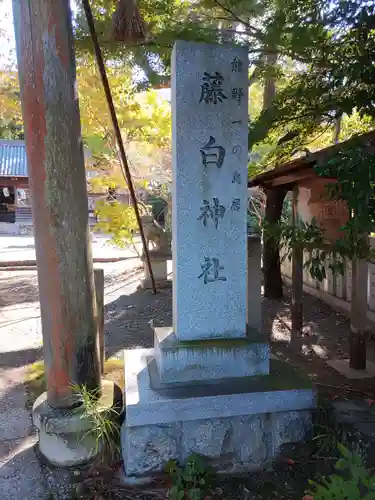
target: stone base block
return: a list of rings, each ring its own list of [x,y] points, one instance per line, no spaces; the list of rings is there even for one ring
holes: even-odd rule
[[[316,407],[315,395],[308,381],[302,380],[279,361],[271,360],[271,374],[267,376],[249,377],[186,385],[164,386],[160,384],[158,389],[153,387],[155,364],[152,349],[125,351],[126,403],[126,417],[121,430],[121,438],[125,472],[127,476],[141,476],[162,471],[169,459],[176,459],[182,463],[193,453],[205,456],[217,470],[232,472],[251,470],[262,467],[277,456],[283,444],[300,441],[307,438],[311,431],[311,410]]]
[[[94,459],[100,449],[102,443],[98,442],[98,432],[91,417],[84,415],[82,408],[61,410],[50,407],[47,402],[47,394],[43,393],[35,402],[33,406],[33,422],[39,431],[39,447],[41,452],[48,461],[55,466],[66,467],[82,465]],[[108,414],[109,418],[115,415],[112,409],[122,410],[122,396],[121,391],[112,381],[102,381],[102,395],[98,402],[98,411]]]
[[[259,336],[258,332],[249,330],[247,338],[229,339],[218,339],[194,341],[179,341],[173,331],[171,327],[154,328],[155,346],[154,355],[161,383],[188,383],[192,381],[213,380],[235,377],[245,377],[257,375],[265,375],[269,373],[269,347],[264,338]]]
[[[128,428],[124,425],[121,432],[122,448],[126,476],[134,476],[151,474],[163,471],[165,466],[170,459],[176,459],[180,463],[184,463],[193,453],[207,458],[210,465],[220,472],[235,473],[260,469],[264,467],[277,457],[283,444],[302,441],[309,437],[312,427],[310,411],[295,411],[271,414],[186,421],[182,421],[170,424],[163,424]]]
[[[172,287],[172,280],[164,279],[166,280],[155,280],[155,285],[157,289],[161,289],[170,288]],[[152,289],[152,283],[151,279],[142,279],[140,285],[142,289],[144,289],[149,290],[147,289]]]
[[[375,377],[375,363],[374,363],[366,359],[366,370],[356,370],[351,368],[349,364],[349,359],[336,359],[334,360],[327,361],[327,365],[334,369],[339,373],[349,379],[358,379],[371,378]]]

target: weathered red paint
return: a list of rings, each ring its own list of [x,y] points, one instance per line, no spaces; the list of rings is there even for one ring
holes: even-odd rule
[[[98,388],[100,384],[99,354],[96,350],[96,328],[94,314],[92,263],[86,242],[87,222],[87,195],[83,155],[80,139],[79,114],[74,91],[74,79],[75,75],[72,32],[69,15],[69,0],[13,0],[19,64],[20,84],[24,115],[26,144],[29,167],[29,181],[32,192],[33,214],[35,233],[45,361],[47,373],[48,401],[54,407],[69,407],[73,402],[73,384],[85,384],[90,388]]]
[[[43,98],[43,91],[44,55],[42,49],[42,41],[33,44],[33,57],[24,57],[24,64],[25,77],[23,90],[24,102],[24,114],[26,145],[29,162],[29,180],[33,195],[34,228],[39,235],[39,249],[40,257],[39,262],[42,275],[48,268],[48,277],[39,280],[40,293],[47,297],[49,314],[52,319],[50,336],[53,350],[53,362],[47,365],[48,389],[51,400],[65,398],[71,391],[71,384],[66,363],[67,357],[62,355],[60,346],[63,342],[61,335],[63,333],[60,303],[63,299],[60,295],[60,285],[57,271],[58,263],[55,240],[51,236],[50,230],[51,224],[46,218],[51,215],[45,211],[45,182],[46,178],[45,165],[46,110]],[[26,56],[27,52],[27,33],[23,32],[21,42],[21,50]],[[29,9],[25,1],[21,5],[21,19],[27,19]],[[39,30],[35,30],[36,36]]]
[[[51,4],[50,13],[48,21],[48,32],[50,36],[54,36],[56,40],[56,48],[57,54],[64,68],[68,70],[69,61],[69,57],[64,49],[64,43],[66,46],[66,38],[67,34],[62,32],[60,25],[60,21],[61,9],[57,9],[57,2],[54,0],[50,0]]]

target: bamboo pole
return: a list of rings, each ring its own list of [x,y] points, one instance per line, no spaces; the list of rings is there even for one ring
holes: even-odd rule
[[[95,53],[96,59],[110,114],[121,158],[121,169],[127,183],[139,228],[144,252],[152,284],[153,293],[156,294],[156,286],[146,241],[141,220],[135,193],[123,142],[111,91],[107,75],[101,50],[99,44],[95,28],[93,15],[90,5],[89,0],[82,0],[82,2],[85,12]]]

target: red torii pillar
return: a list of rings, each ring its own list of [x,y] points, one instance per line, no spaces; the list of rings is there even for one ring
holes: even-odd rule
[[[100,371],[96,319],[94,283],[88,221],[88,207],[85,169],[76,83],[74,47],[69,0],[13,0],[13,6],[19,75],[23,112],[34,225],[45,364],[48,385],[47,398],[49,406],[56,408],[70,408],[76,401],[73,388],[74,384],[84,385],[89,389],[100,389]]]

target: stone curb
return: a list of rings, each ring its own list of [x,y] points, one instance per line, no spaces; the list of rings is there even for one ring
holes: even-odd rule
[[[0,262],[0,270],[12,271],[15,270],[33,270],[37,265],[36,260],[31,260],[29,261],[10,261]],[[94,258],[92,263],[112,263],[129,260],[134,259],[138,259],[138,256],[134,256],[130,257],[124,257],[102,258]]]

